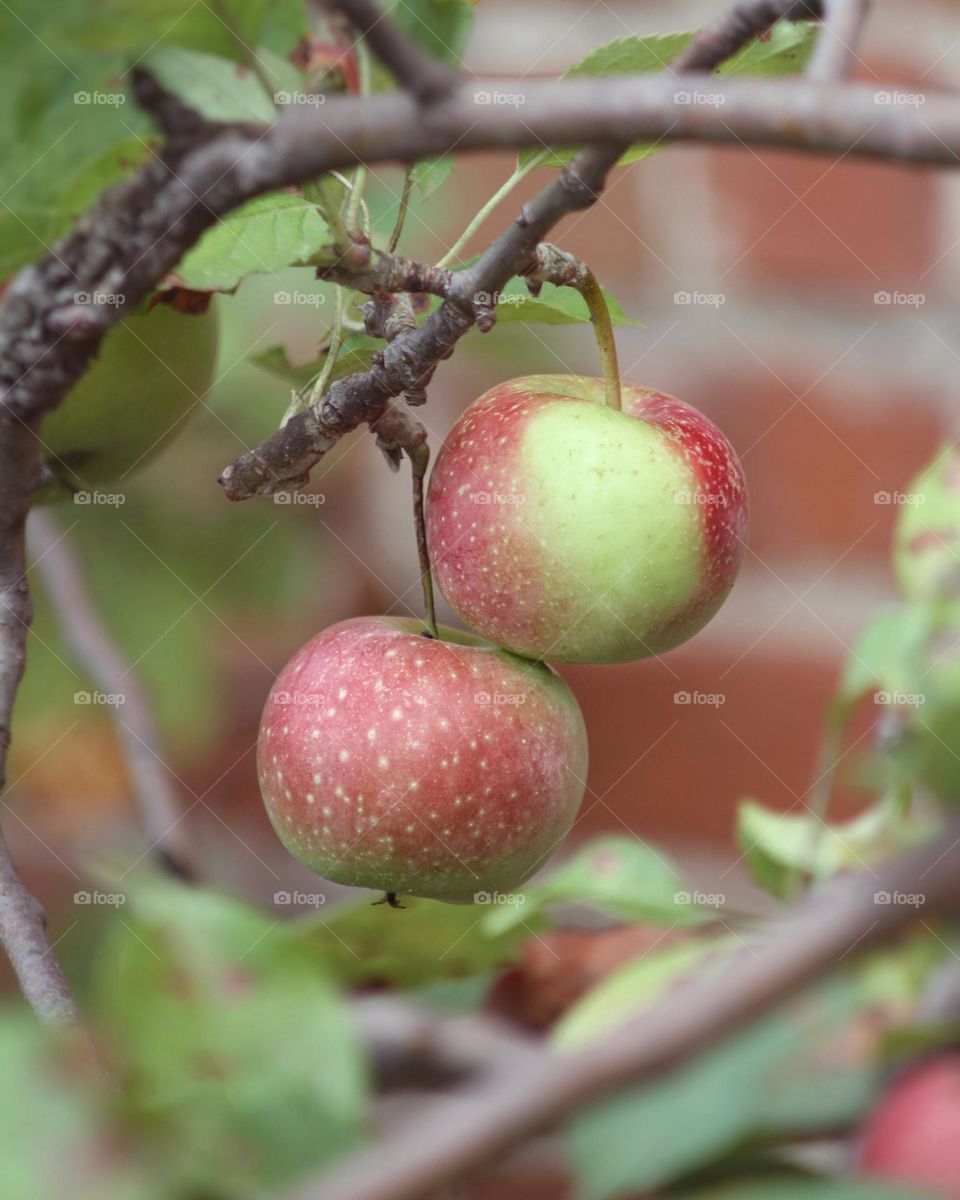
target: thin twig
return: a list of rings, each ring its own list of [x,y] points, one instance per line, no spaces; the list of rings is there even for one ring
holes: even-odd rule
[[[183,879],[195,878],[195,869],[182,822],[183,812],[166,766],[152,710],[142,684],[102,620],[84,574],[83,565],[69,534],[63,530],[48,509],[35,509],[28,523],[28,537],[36,555],[34,565],[72,654],[99,690],[108,695],[122,696],[124,703],[110,708],[124,757],[134,800],[152,857],[163,867]]]
[[[25,522],[30,502],[42,479],[39,441],[30,426],[0,408],[0,801],[4,796],[13,704],[26,661],[26,641],[33,610],[26,577]],[[57,1025],[74,1025],[80,1020],[77,1005],[47,938],[44,910],[24,886],[14,865],[5,838],[0,831],[0,942],[8,955],[24,997],[42,1021]]]

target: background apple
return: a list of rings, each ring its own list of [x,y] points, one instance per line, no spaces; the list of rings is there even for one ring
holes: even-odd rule
[[[521,659],[446,628],[440,641],[424,636],[417,621],[382,617],[345,620],[319,634],[298,651],[279,674],[263,711],[258,744],[258,771],[264,802],[276,832],[292,854],[320,875],[345,884],[466,903],[479,892],[510,891],[544,864],[572,823],[582,798],[587,764],[587,741],[579,706],[565,683],[548,667]]]
[[[742,556],[747,520],[746,484],[734,451],[722,433],[696,409],[654,390],[623,384],[623,412],[603,404],[603,380],[544,375],[516,379],[497,386],[476,400],[456,423],[438,457],[429,483],[428,538],[436,582],[462,620],[479,633],[521,655],[567,662],[619,662],[661,653],[692,636],[714,615],[732,585]]]
[[[866,1173],[931,1187],[931,1194],[954,1198],[960,1197],[960,1052],[939,1055],[915,1066],[893,1083],[865,1126],[858,1162]]]
[[[199,403],[213,382],[218,342],[217,316],[212,310],[200,315],[182,312],[161,301],[148,312],[127,316],[107,334],[95,363],[59,407],[46,417],[40,431],[48,464],[69,492],[118,479],[153,456],[181,429],[188,414]]]

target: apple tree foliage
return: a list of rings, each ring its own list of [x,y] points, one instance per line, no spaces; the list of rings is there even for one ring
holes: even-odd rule
[[[100,892],[120,899],[57,919],[63,960],[121,1084],[113,1088],[68,1058],[13,1005],[0,1016],[0,1063],[5,1081],[0,1131],[5,1196],[17,1200],[64,1194],[108,1200],[269,1196],[370,1138],[371,1083],[349,1017],[349,997],[356,988],[389,988],[447,1014],[474,1009],[530,943],[588,912],[593,922],[641,923],[664,933],[664,944],[624,963],[575,1003],[551,1033],[558,1054],[609,1029],[692,970],[709,972],[740,944],[732,920],[698,897],[663,853],[630,837],[611,835],[589,843],[514,903],[485,909],[411,899],[402,915],[358,903],[286,910],[100,863]],[[872,954],[662,1081],[630,1089],[579,1115],[565,1133],[582,1194],[595,1200],[665,1187],[682,1197],[761,1196],[771,1200],[897,1200],[913,1193],[849,1178],[823,1177],[776,1148],[784,1141],[854,1126],[872,1102],[885,1063],[911,1035],[902,1018],[951,948],[949,931],[929,929],[898,951]],[[102,190],[147,160],[157,136],[126,91],[129,63],[140,61],[185,102],[210,119],[270,121],[277,93],[291,103],[353,85],[336,54],[305,67],[295,52],[308,30],[300,1],[69,0],[44,7],[13,0],[0,11],[0,36],[9,66],[0,146],[11,183],[0,222],[0,277],[7,279],[71,227]],[[222,352],[231,378],[215,388],[201,422],[179,440],[175,488],[161,463],[124,488],[123,521],[136,532],[131,559],[104,554],[117,513],[91,507],[78,528],[108,620],[131,651],[156,637],[163,649],[141,663],[171,737],[196,745],[216,735],[226,698],[208,644],[203,598],[238,622],[266,606],[294,645],[308,636],[297,600],[325,578],[311,531],[290,512],[252,505],[240,520],[193,521],[197,490],[215,477],[221,453],[205,437],[224,419],[251,445],[278,425],[290,394],[328,368],[330,379],[367,368],[379,343],[352,331],[337,348],[301,362],[283,344],[258,344],[241,363],[242,334]],[[744,800],[738,832],[757,882],[779,897],[905,844],[935,812],[903,820],[917,793],[955,799],[960,783],[955,746],[960,732],[960,610],[955,599],[960,530],[957,452],[947,449],[915,484],[925,503],[903,506],[894,552],[902,602],[866,625],[827,717],[827,736],[837,740],[862,703],[875,703],[882,736],[857,764],[858,780],[878,800],[844,826],[773,813],[755,799]],[[316,283],[312,268],[331,234],[312,188],[261,196],[226,217],[185,256],[167,284],[211,295],[222,310],[284,287],[314,294],[324,317],[334,309],[332,285]],[[465,0],[399,0],[387,6],[409,35],[448,61],[456,61],[469,33],[473,6]],[[619,38],[570,65],[572,75],[657,71],[686,45],[692,34]],[[548,285],[534,298],[515,281],[499,308],[495,339],[516,322],[558,327],[590,319],[578,294]],[[811,47],[810,27],[783,23],[728,62],[723,71],[775,75],[799,71]],[[77,686],[58,654],[33,656],[23,692],[26,717],[55,713]],[[423,215],[457,187],[452,159],[415,167],[412,202]],[[369,184],[364,218],[374,245],[384,246],[396,219],[398,189]],[[513,181],[567,161],[568,149],[521,152]],[[40,611],[37,636],[62,650],[50,616]],[[372,66],[369,87],[391,87],[387,74]],[[347,293],[342,303],[353,318],[363,297]],[[624,155],[630,163],[654,152],[645,144]],[[615,323],[632,319],[608,296]],[[183,619],[184,597],[200,599]]]

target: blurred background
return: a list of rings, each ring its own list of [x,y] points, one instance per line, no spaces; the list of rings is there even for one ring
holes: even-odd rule
[[[675,146],[615,175],[596,207],[560,226],[553,239],[587,261],[640,327],[617,330],[623,376],[691,401],[722,426],[741,456],[752,496],[751,541],[740,580],[722,612],[704,632],[667,658],[618,667],[563,669],[585,710],[592,756],[588,793],[569,845],[602,831],[630,831],[670,848],[708,889],[736,893],[742,877],[731,835],[737,801],[750,795],[785,811],[800,807],[818,772],[822,717],[857,629],[895,595],[887,558],[897,500],[951,429],[960,346],[953,317],[960,278],[960,183],[955,174],[758,151]],[[118,487],[124,502],[113,507],[60,504],[56,517],[80,543],[104,617],[156,700],[165,753],[204,872],[213,882],[265,900],[308,879],[277,843],[259,804],[254,752],[260,710],[276,672],[309,635],[355,614],[420,611],[408,472],[392,475],[366,432],[347,439],[312,473],[313,503],[227,502],[216,481],[222,467],[275,430],[290,398],[287,386],[247,360],[280,344],[295,358],[309,360],[333,313],[332,291],[302,269],[276,277],[255,276],[215,302],[222,331],[217,383],[174,446]],[[68,973],[80,962],[96,916],[71,902],[98,857],[133,862],[143,853],[109,711],[73,700],[90,683],[72,660],[38,587],[38,614],[15,724],[7,832],[27,881],[47,901]],[[483,0],[464,66],[478,75],[554,75],[611,37],[695,27],[721,10],[708,3],[553,3]],[[600,373],[590,329],[511,326],[469,335],[437,373],[422,417],[436,447],[463,408],[489,386],[515,375],[542,372]],[[920,20],[899,5],[876,3],[856,73],[862,79],[950,89],[960,77],[954,6],[928,0]],[[436,262],[513,168],[513,154],[485,154],[459,160],[452,182],[408,219],[401,252]],[[402,175],[387,168],[373,170],[368,198],[381,236],[392,227]],[[475,253],[498,233],[550,173],[541,168],[495,211],[464,254]],[[866,713],[844,750],[837,812],[856,810],[856,742],[871,725]],[[679,704],[679,692],[716,697],[713,704]],[[313,298],[281,304],[278,292]]]

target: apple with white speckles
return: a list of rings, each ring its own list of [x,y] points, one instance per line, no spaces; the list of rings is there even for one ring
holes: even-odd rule
[[[566,684],[547,666],[516,657],[467,634],[441,628],[441,640],[426,637],[417,621],[385,617],[348,619],[321,632],[298,651],[279,674],[264,708],[258,742],[258,773],[265,806],[275,831],[292,854],[319,875],[337,882],[383,891],[390,897],[407,894],[454,902],[473,902],[478,893],[511,892],[546,862],[573,823],[582,799],[587,763],[587,741],[579,706]]]
[[[735,452],[721,431],[695,408],[655,390],[622,384],[622,411],[604,404],[604,380],[546,374],[507,381],[482,395],[458,419],[438,457],[428,487],[427,534],[435,581],[461,619],[476,632],[520,655],[560,662],[614,663],[660,654],[691,637],[713,617],[733,585],[743,553],[749,508],[744,477]]]

